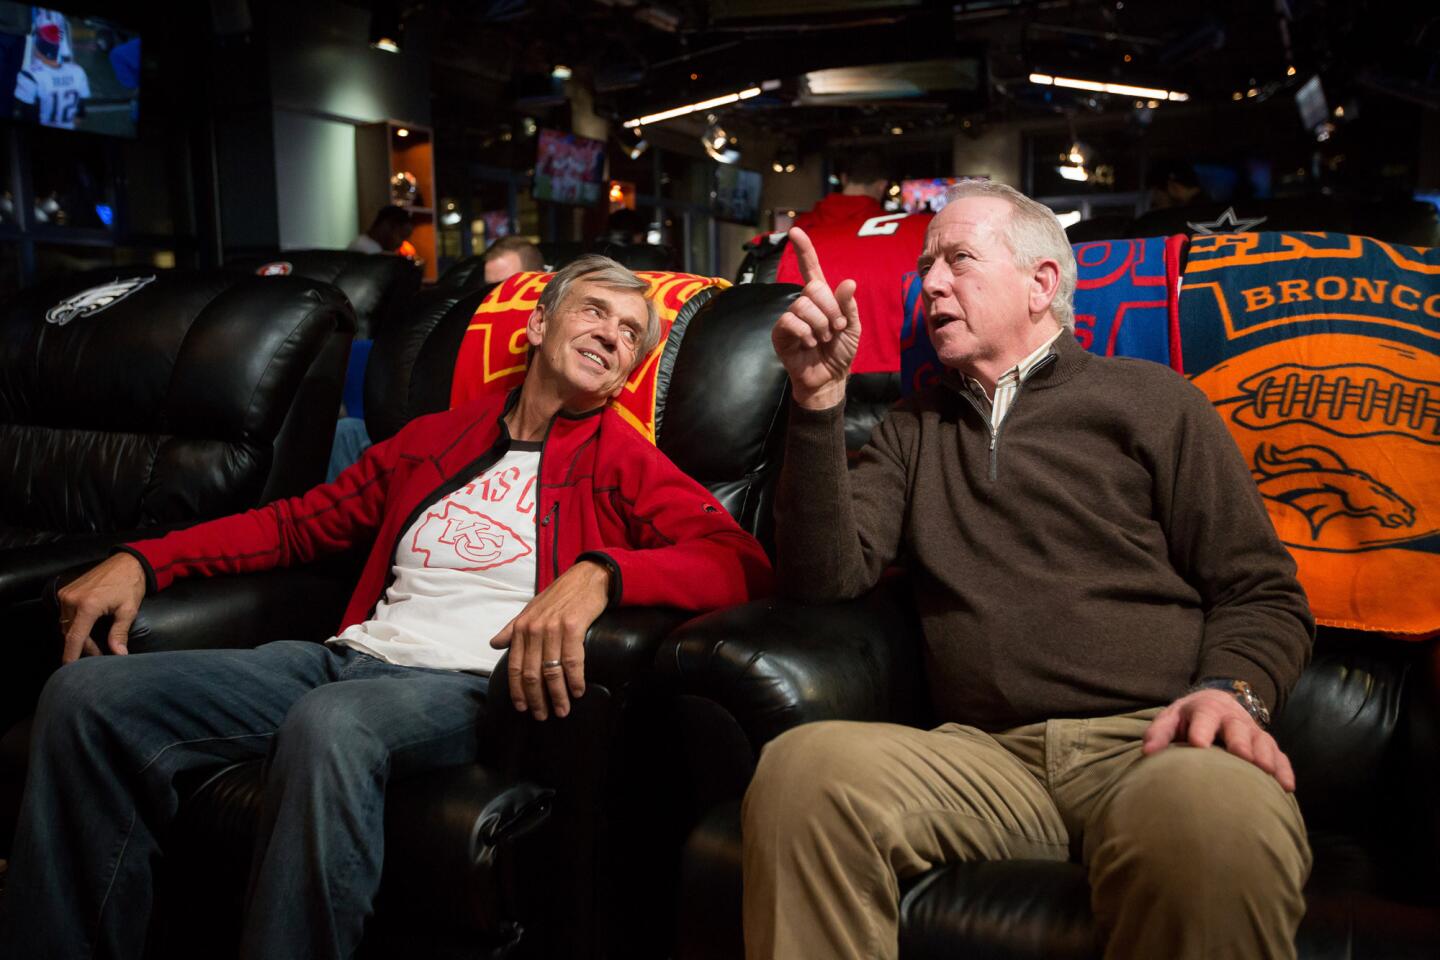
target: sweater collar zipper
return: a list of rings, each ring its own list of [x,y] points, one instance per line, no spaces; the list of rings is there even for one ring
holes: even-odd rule
[[[1058,355],[1052,352],[1032,366],[1027,376],[1016,384],[1015,394],[999,424],[992,426],[989,414],[964,384],[952,388],[966,399],[977,412],[985,426],[989,436],[989,467],[988,477],[990,481],[996,481],[998,476],[998,442],[1001,431],[1013,412],[1026,385],[1035,374],[1058,361]]]

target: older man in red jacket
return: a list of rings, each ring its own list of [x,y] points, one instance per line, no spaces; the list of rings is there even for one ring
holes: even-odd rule
[[[389,778],[473,760],[491,671],[509,647],[509,694],[517,710],[563,717],[585,689],[583,640],[588,627],[609,604],[658,604],[696,610],[740,602],[769,590],[771,571],[761,548],[700,485],[689,479],[609,407],[631,372],[659,341],[658,321],[644,281],[607,257],[585,257],[555,275],[527,324],[532,360],[519,391],[416,420],[331,482],[301,496],[128,546],[60,591],[66,662],[40,697],[32,761],[9,879],[10,945],[19,956],[141,956],[151,901],[151,868],[164,827],[177,811],[176,774],[254,756],[270,758],[241,951],[246,958],[350,957],[354,953],[381,879],[384,790]],[[277,641],[252,649],[80,658],[99,651],[89,633],[100,616],[114,617],[106,643],[120,655],[143,598],[182,577],[241,573],[300,563],[369,543],[368,557],[336,635],[325,643]]]

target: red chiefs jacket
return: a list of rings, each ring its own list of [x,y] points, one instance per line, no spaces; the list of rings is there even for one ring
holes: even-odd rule
[[[771,592],[771,566],[757,541],[742,529],[702,486],[689,478],[608,406],[583,415],[557,414],[547,430],[540,461],[536,517],[536,593],[581,559],[604,561],[612,570],[610,602],[701,610],[739,603]],[[302,563],[367,542],[373,544],[338,630],[367,619],[389,585],[399,540],[425,509],[501,459],[510,443],[501,418],[508,406],[499,396],[481,398],[456,409],[415,419],[391,439],[373,446],[334,482],[260,508],[203,523],[123,548],[143,561],[150,593],[167,587],[175,578],[248,572]]]

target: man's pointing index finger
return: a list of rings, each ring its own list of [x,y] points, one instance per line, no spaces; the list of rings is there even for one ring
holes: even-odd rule
[[[817,280],[828,287],[818,256],[812,242],[802,228],[792,227],[788,234],[790,241],[795,247],[798,265],[802,279],[806,285]]]

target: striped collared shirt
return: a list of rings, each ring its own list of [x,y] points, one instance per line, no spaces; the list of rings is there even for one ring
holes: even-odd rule
[[[982,385],[975,379],[967,376],[965,380],[967,387],[976,398],[989,407],[991,429],[997,430],[1004,419],[1018,391],[1019,385],[1025,381],[1039,362],[1051,353],[1055,341],[1066,331],[1063,327],[1034,352],[1006,371],[998,378],[993,399],[987,395]]]

